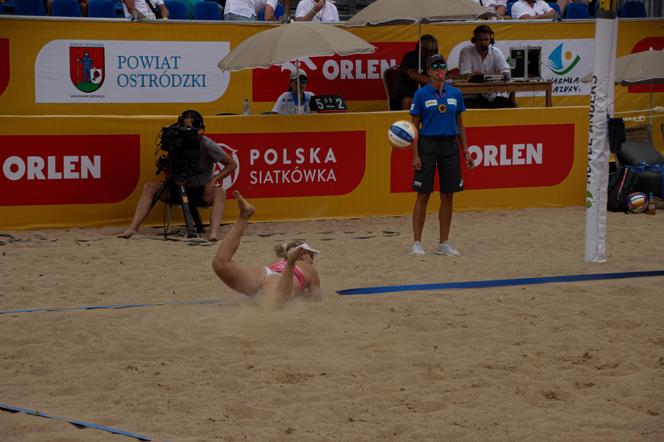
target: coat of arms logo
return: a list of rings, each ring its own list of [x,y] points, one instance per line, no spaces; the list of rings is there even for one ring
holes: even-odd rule
[[[102,85],[104,81],[105,63],[104,50],[104,46],[70,46],[69,51],[70,73],[70,78],[74,86],[81,92],[90,93],[99,89]]]

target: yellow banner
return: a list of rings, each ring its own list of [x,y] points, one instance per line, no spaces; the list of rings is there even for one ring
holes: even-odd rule
[[[55,115],[68,114],[111,115],[176,115],[185,107],[195,107],[206,114],[241,113],[243,100],[248,98],[252,114],[270,111],[279,95],[287,89],[291,64],[271,68],[222,73],[215,65],[230,50],[249,37],[272,26],[263,24],[197,23],[185,21],[149,22],[24,19],[0,16],[0,115]],[[590,21],[567,21],[560,23],[544,23],[500,21],[489,23],[495,32],[496,47],[509,57],[513,50],[526,49],[542,77],[554,81],[553,106],[588,105],[590,85],[579,80],[592,69],[594,23]],[[301,66],[309,73],[308,89],[318,94],[343,95],[351,111],[378,111],[388,109],[381,73],[388,67],[399,63],[406,52],[414,49],[418,34],[418,25],[348,28],[353,33],[377,46],[376,54],[341,57],[316,57],[300,59]],[[617,57],[651,48],[664,49],[664,19],[620,20]],[[422,26],[421,31],[438,37],[441,52],[447,57],[451,69],[457,66],[459,49],[468,44],[476,23],[442,23]],[[625,88],[617,85],[615,103],[616,112],[639,111],[649,108],[649,94],[641,88]],[[520,93],[517,98],[520,106],[538,106],[540,97],[533,93]],[[656,86],[653,100],[655,107],[664,105],[662,87]]]
[[[206,134],[237,160],[239,167],[226,184],[230,191],[238,189],[259,207],[258,221],[400,215],[410,213],[413,205],[411,151],[393,149],[387,140],[387,129],[397,119],[408,119],[406,112],[377,112],[289,116],[273,115],[231,116],[205,116]],[[94,116],[0,116],[0,189],[0,229],[119,225],[128,224],[145,183],[161,179],[156,175],[155,137],[161,127],[175,122],[172,117]],[[471,111],[464,114],[469,147],[478,167],[464,171],[465,190],[455,200],[455,210],[478,210],[502,208],[581,206],[584,200],[588,108],[584,107],[552,108]],[[152,211],[148,224],[161,224],[163,219],[163,206],[160,202]],[[235,201],[227,201],[224,218],[227,222],[236,216]]]

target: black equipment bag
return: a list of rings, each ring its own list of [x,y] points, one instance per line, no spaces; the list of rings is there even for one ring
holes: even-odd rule
[[[619,212],[627,212],[627,196],[631,193],[637,191],[639,179],[638,171],[628,167],[620,166],[609,176],[608,189],[607,209],[610,211]]]

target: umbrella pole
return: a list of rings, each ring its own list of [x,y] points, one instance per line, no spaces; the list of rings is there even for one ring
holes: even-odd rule
[[[297,104],[297,114],[299,114],[303,113],[302,102],[302,100],[300,96],[300,86],[299,75],[300,65],[299,58],[296,58],[296,82]]]
[[[651,134],[653,130],[653,83],[654,83],[651,79],[650,84],[649,96],[650,112],[650,125],[649,129]]]
[[[421,54],[422,50],[421,43],[420,38],[421,40],[421,21],[418,21],[418,37],[417,41],[418,53],[418,74],[422,73],[421,72]],[[418,90],[420,85],[418,82]]]

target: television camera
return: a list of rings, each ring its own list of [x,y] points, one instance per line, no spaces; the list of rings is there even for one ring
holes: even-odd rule
[[[187,232],[187,237],[194,237],[203,232],[202,224],[199,213],[195,206],[190,206],[187,191],[188,180],[198,175],[198,169],[200,150],[200,140],[199,129],[178,124],[163,127],[157,136],[155,155],[162,150],[165,154],[160,155],[156,163],[157,168],[156,175],[166,172],[166,180],[153,198],[152,207],[160,199],[164,192],[168,189],[170,193],[170,198],[182,206]]]
[[[199,133],[197,128],[188,127],[177,124],[163,127],[157,137],[157,148],[155,154],[161,151],[166,152],[166,155],[161,155],[157,161],[157,174],[165,171],[170,179],[186,184],[187,178],[197,175],[197,171],[200,151],[199,147],[200,143]]]

